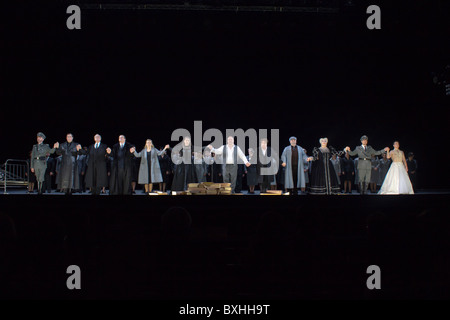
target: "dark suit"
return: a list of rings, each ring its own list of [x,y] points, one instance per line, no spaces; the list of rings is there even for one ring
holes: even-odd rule
[[[132,188],[131,188],[133,164],[134,155],[130,153],[130,149],[134,146],[127,142],[125,142],[124,147],[120,149],[120,144],[118,143],[113,146],[111,153],[109,156],[112,160],[111,176],[110,185],[110,195],[132,195]]]

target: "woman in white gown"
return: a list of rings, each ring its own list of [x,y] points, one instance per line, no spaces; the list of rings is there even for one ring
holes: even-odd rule
[[[411,182],[407,173],[408,169],[405,157],[404,152],[399,149],[399,142],[395,140],[394,145],[394,150],[389,152],[387,158],[392,160],[392,163],[387,173],[384,181],[378,194],[414,194]]]

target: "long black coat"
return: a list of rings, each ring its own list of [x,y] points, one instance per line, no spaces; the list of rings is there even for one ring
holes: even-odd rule
[[[131,194],[132,192],[131,185],[132,179],[134,155],[130,153],[130,148],[135,147],[131,144],[125,141],[124,150],[125,153],[124,158],[124,173],[123,182],[122,186],[119,186],[118,173],[118,157],[120,146],[120,144],[118,143],[114,145],[109,156],[112,160],[111,168],[110,187],[110,195],[127,194]]]
[[[62,156],[61,161],[60,169],[58,173],[57,179],[58,189],[79,189],[79,180],[78,167],[76,163],[76,158],[79,153],[75,147],[79,144],[75,142],[70,143],[64,142],[56,149],[56,153]]]
[[[267,183],[271,184],[276,182],[276,178],[275,175],[266,175],[261,174],[262,172],[262,168],[269,168],[276,169],[279,165],[279,159],[277,154],[271,149],[273,148],[268,147],[265,156],[263,153],[261,148],[258,149],[259,153],[258,155],[256,167],[257,179],[258,183],[262,184],[263,183]],[[274,170],[274,172],[278,172],[278,170]]]
[[[106,153],[107,146],[106,144],[100,143],[99,147],[96,149],[94,144],[90,145],[87,151],[79,151],[83,154],[87,155],[87,169],[85,177],[86,188],[101,187],[108,187],[107,162],[107,151]]]
[[[172,157],[178,159],[180,163],[175,164],[174,173],[172,184],[172,191],[183,191],[187,190],[187,185],[190,183],[198,183],[198,181],[194,164],[193,165],[192,152],[193,148],[189,147],[190,148],[184,148],[179,151],[178,155],[172,154]],[[189,164],[187,160],[190,156],[191,161]],[[180,161],[183,159],[185,161]]]

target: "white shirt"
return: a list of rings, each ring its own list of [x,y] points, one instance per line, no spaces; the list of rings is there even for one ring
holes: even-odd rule
[[[261,150],[264,156],[266,155],[267,149],[267,147],[265,150],[261,148]]]
[[[234,149],[235,145],[233,145],[232,144],[231,149],[228,144],[226,145],[227,149],[227,155],[226,164],[234,164]],[[240,148],[241,147],[237,146],[237,150],[239,158],[246,164],[248,163],[248,161],[244,154]],[[223,154],[223,150],[225,146],[223,145],[217,149],[213,148],[212,151],[213,152],[218,155]]]

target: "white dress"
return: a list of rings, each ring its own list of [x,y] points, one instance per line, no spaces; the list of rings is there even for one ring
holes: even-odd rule
[[[405,158],[403,151],[399,150],[392,150],[391,155],[392,163],[386,175],[383,183],[378,193],[379,194],[395,195],[402,194],[414,194],[413,188],[407,172],[403,162]]]

